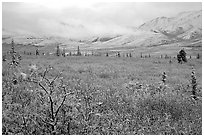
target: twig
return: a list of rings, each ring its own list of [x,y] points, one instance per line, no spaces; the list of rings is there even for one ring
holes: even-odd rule
[[[39,82],[39,86],[48,94],[49,94],[45,87],[40,83]]]
[[[45,71],[44,72],[44,73],[42,77],[43,78],[42,81],[44,79],[46,74],[48,71],[47,67]]]
[[[54,112],[53,108],[54,110],[53,106],[53,102],[51,96],[49,96],[50,104],[51,109],[51,113],[53,121],[55,120]]]
[[[59,74],[50,82],[50,86],[53,85],[53,84],[57,78],[61,75],[61,73]]]
[[[60,105],[57,109],[55,113],[55,117],[56,117],[60,109],[64,103],[66,99],[66,96],[64,96],[63,100]]]

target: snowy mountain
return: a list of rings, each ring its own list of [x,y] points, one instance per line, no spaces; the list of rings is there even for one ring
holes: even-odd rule
[[[188,12],[184,12],[180,13],[175,17],[170,18],[164,17],[160,17],[152,20],[143,24],[136,29],[138,30],[147,31],[151,31],[157,33],[161,33],[168,36],[181,38],[184,39],[190,39],[201,38],[202,34],[202,11],[190,11]]]
[[[135,29],[135,27],[131,28],[132,32],[124,34],[102,34],[98,35],[94,34],[90,34],[87,30],[86,26],[78,24],[79,25],[73,24],[69,24],[65,22],[59,22],[61,25],[62,34],[67,32],[74,34],[79,37],[74,38],[57,36],[47,35],[29,35],[27,34],[23,35],[19,35],[16,33],[10,32],[5,29],[4,28],[2,32],[3,36],[2,37],[3,43],[10,43],[12,38],[17,43],[25,45],[28,44],[41,47],[45,46],[56,45],[56,44],[60,45],[64,48],[71,49],[76,49],[77,46],[80,45],[82,49],[97,49],[112,48],[116,48],[123,47],[121,48],[132,47],[150,47],[170,44],[173,43],[185,41],[190,41],[202,43],[202,11],[189,11],[187,12],[183,12],[174,17],[169,18],[165,17],[159,17],[143,24]],[[81,32],[86,33],[86,37],[80,37]],[[54,34],[54,32],[51,33]]]

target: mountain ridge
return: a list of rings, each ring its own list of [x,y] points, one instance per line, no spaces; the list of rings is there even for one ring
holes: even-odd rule
[[[149,21],[143,24],[136,29],[138,30],[147,31],[158,32],[162,32],[164,35],[164,33],[173,34],[177,37],[184,39],[188,39],[202,36],[202,11],[200,10],[198,11],[191,11],[179,13],[177,16],[169,18],[165,17],[159,17],[155,19]]]
[[[27,35],[23,36],[17,36],[13,35],[9,36],[10,32],[8,33],[4,27],[2,32],[3,36],[2,40],[6,43],[10,43],[11,39],[14,39],[17,43],[24,44],[31,44],[41,46],[47,46],[50,44],[57,44],[67,45],[68,49],[74,45],[80,45],[84,47],[94,48],[92,49],[99,48],[110,48],[114,47],[143,46],[148,46],[163,45],[177,42],[182,41],[197,40],[202,42],[202,10],[197,11],[192,11],[182,12],[178,14],[174,17],[170,17],[170,18],[162,16],[163,17],[158,17],[149,21],[148,21],[141,25],[136,28],[131,28],[133,32],[129,34],[123,34],[101,35],[89,36],[82,38],[77,39],[77,38],[73,39],[64,37],[48,36],[42,36],[44,37],[36,36],[31,36]],[[67,30],[70,26],[73,29],[77,29],[77,33],[80,29],[84,29],[81,31],[85,31],[85,26],[81,25],[74,25],[66,23],[67,22],[60,22]]]

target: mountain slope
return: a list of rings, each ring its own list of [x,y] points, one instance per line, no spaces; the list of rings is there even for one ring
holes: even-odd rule
[[[202,34],[202,11],[190,11],[188,12],[184,12],[180,13],[175,17],[169,18],[165,17],[161,17],[154,19],[139,26],[137,30],[147,31],[151,31],[157,33],[161,33],[168,36],[176,37],[184,39],[190,39],[201,38]]]
[[[103,34],[98,35],[94,34],[88,35],[89,33],[87,32],[87,36],[83,38],[79,36],[81,32],[86,32],[87,30],[84,25],[70,24],[64,22],[60,22],[63,32],[69,31],[74,33],[78,37],[74,38],[55,36],[47,35],[44,36],[20,35],[10,32],[5,29],[3,29],[2,43],[10,43],[13,38],[15,42],[24,45],[28,45],[27,44],[39,47],[45,47],[52,45],[57,46],[55,45],[60,45],[60,47],[68,49],[75,49],[79,44],[81,49],[85,49],[89,50],[93,49],[116,48],[120,48],[139,47],[141,46],[146,47],[150,47],[157,46],[186,41],[202,43],[202,11],[189,11],[185,12],[180,13],[176,16],[171,18],[163,17],[159,17],[145,23],[138,27],[133,32],[124,34]]]

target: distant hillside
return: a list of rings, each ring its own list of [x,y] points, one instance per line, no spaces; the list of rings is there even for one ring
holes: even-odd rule
[[[176,37],[184,39],[190,39],[201,38],[202,34],[202,11],[190,11],[188,12],[184,12],[180,13],[175,17],[169,18],[165,17],[161,17],[157,18],[145,23],[138,27],[138,30],[147,31],[151,31],[157,33],[161,33],[170,37]]]
[[[46,49],[47,46],[53,46],[60,45],[61,48],[72,49],[76,49],[76,47],[80,45],[80,48],[89,50],[96,49],[120,48],[141,47],[151,47],[164,45],[181,42],[187,42],[191,45],[202,46],[202,11],[189,11],[187,12],[183,12],[174,17],[169,18],[165,17],[159,17],[143,24],[135,29],[135,27],[131,28],[133,30],[131,33],[123,34],[113,34],[88,36],[81,38],[73,38],[56,36],[46,35],[42,36],[30,35],[27,34],[23,35],[19,35],[15,33],[7,31],[6,29],[3,29],[2,34],[3,34],[2,39],[2,43],[10,43],[12,38],[16,43],[26,45],[31,45],[35,47],[43,47]],[[86,27],[82,25],[74,25],[63,22],[60,22],[64,31],[69,31],[74,32],[76,31],[77,36],[81,32],[86,32]]]

